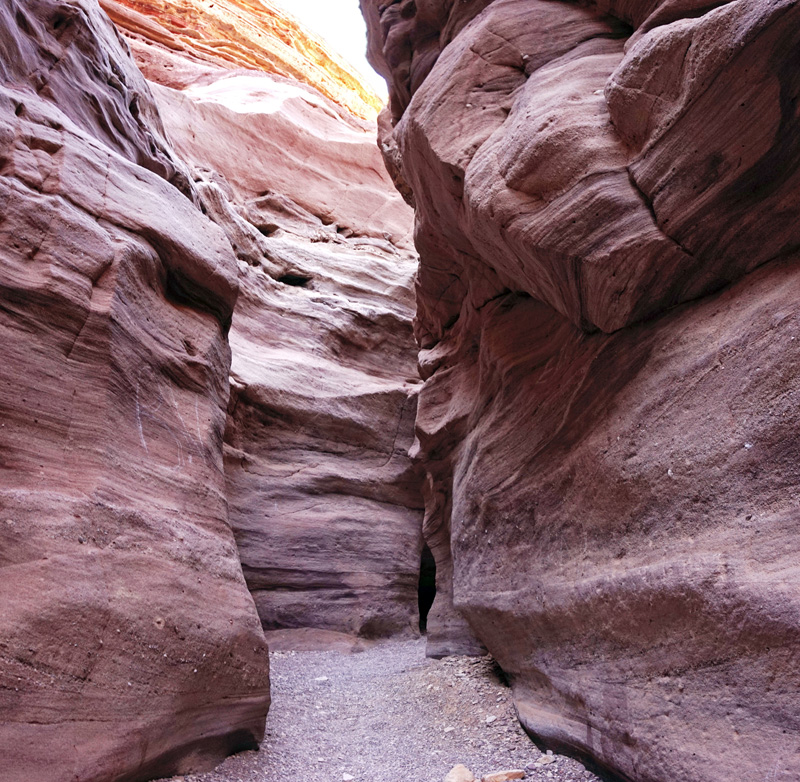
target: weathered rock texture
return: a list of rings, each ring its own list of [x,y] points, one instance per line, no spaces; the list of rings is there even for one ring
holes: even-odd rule
[[[392,128],[384,121],[383,151],[394,177],[417,210],[416,242],[421,255],[416,326],[425,378],[416,427],[426,471],[426,535],[438,560],[451,570],[454,604],[513,679],[521,721],[548,744],[583,754],[620,779],[653,782],[798,778],[800,769],[797,746],[800,625],[798,506],[800,343],[800,134],[800,4],[792,0],[567,3],[526,0],[415,3],[362,0],[375,63],[392,81]],[[439,637],[459,645],[465,636],[444,606]]]
[[[230,512],[246,577],[266,631],[306,628],[369,637],[418,633],[417,591],[422,543],[420,478],[407,455],[413,441],[419,375],[412,326],[416,257],[411,250],[412,212],[392,186],[377,149],[375,123],[357,119],[313,89],[278,76],[188,63],[179,68],[157,67],[172,61],[168,52],[153,45],[143,66],[149,77],[166,82],[153,87],[168,134],[181,158],[190,163],[205,212],[223,227],[238,258],[240,290],[231,332],[233,386],[226,435],[225,461]]]
[[[0,779],[41,782],[135,780],[207,767],[230,751],[258,744],[269,702],[267,649],[251,596],[247,592],[227,518],[222,453],[230,355],[226,337],[238,291],[236,261],[224,233],[201,212],[186,174],[166,144],[150,91],[106,16],[89,0],[5,0],[0,10],[0,508]]]
[[[417,591],[420,564],[422,505],[417,474],[407,454],[413,440],[417,383],[411,335],[410,276],[413,270],[397,250],[350,242],[313,246],[288,236],[271,240],[270,254],[292,270],[276,279],[254,266],[242,275],[242,293],[231,337],[234,359],[225,456],[231,514],[245,575],[266,630],[306,627],[370,637],[418,634]],[[398,276],[398,266],[406,271],[405,280]],[[293,281],[310,279],[302,288]]]
[[[150,60],[155,55],[162,70],[160,81],[165,83],[192,62],[205,62],[229,69],[242,68],[272,73],[311,85],[333,101],[360,117],[374,119],[382,105],[381,100],[352,67],[331,50],[326,43],[268,0],[105,0],[99,0],[100,4],[119,27],[124,30],[137,59],[149,77]],[[165,49],[178,55],[179,61],[164,65],[159,49]]]
[[[157,93],[169,130],[179,149],[207,182],[200,187],[208,211],[225,227],[239,258],[241,292],[231,332],[233,386],[226,437],[226,473],[231,515],[246,577],[266,630],[305,627],[370,636],[417,631],[417,582],[422,544],[420,483],[407,453],[413,441],[418,377],[412,328],[415,258],[408,249],[412,213],[395,192],[382,168],[374,131],[335,113],[318,96],[252,73],[181,92],[160,88]],[[260,140],[257,155],[247,158],[253,134]]]

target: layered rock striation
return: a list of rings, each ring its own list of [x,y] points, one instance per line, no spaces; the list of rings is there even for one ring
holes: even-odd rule
[[[336,104],[307,84],[277,74],[222,66],[212,58],[189,56],[173,38],[148,37],[147,29],[122,16],[123,32],[152,86],[171,144],[189,167],[205,213],[222,227],[237,258],[240,291],[229,339],[233,350],[232,389],[225,439],[227,497],[245,574],[265,629],[275,642],[285,643],[285,631],[304,630],[304,643],[352,642],[337,635],[373,637],[419,633],[418,588],[422,543],[420,479],[410,459],[419,382],[412,326],[416,259],[411,240],[413,213],[391,185],[376,145],[376,124],[352,115],[350,97]],[[171,8],[153,17],[168,27],[178,18],[204,32],[214,28],[217,12]],[[297,72],[308,81],[319,65],[317,48],[312,47]],[[294,31],[296,47],[317,45]],[[230,46],[242,46],[237,33]]]
[[[269,703],[267,647],[229,528],[222,455],[230,359],[227,336],[238,292],[237,262],[223,231],[203,213],[185,168],[167,144],[152,94],[107,17],[89,0],[10,0],[0,7],[0,411],[0,507],[0,776],[5,780],[104,782],[141,779],[208,768],[227,753],[259,744]]]
[[[361,1],[370,30],[372,60],[392,82],[391,108],[384,119],[381,145],[394,179],[416,208],[416,241],[420,256],[416,325],[424,382],[417,420],[419,455],[427,473],[425,532],[442,573],[450,575],[455,612],[442,603],[431,637],[454,647],[471,643],[461,616],[512,677],[520,720],[547,744],[583,755],[615,778],[645,782],[728,780],[765,775],[788,781],[800,773],[794,741],[798,718],[791,694],[800,679],[796,574],[800,541],[791,523],[797,514],[800,309],[795,301],[800,279],[800,142],[798,138],[800,6],[795,0],[714,2],[572,3],[511,0],[418,3]]]
[[[211,3],[200,0],[99,0],[101,6],[120,29],[124,31],[139,63],[147,76],[151,78],[150,68],[157,67],[161,73],[156,80],[166,83],[192,63],[202,62],[229,69],[243,69],[270,73],[310,85],[334,102],[359,117],[372,120],[380,110],[382,101],[351,66],[329,48],[325,41],[305,28],[270,0],[215,0]],[[176,61],[165,64],[160,49],[177,54]]]
[[[354,117],[372,100],[319,46],[271,8],[230,3],[201,19],[197,7],[102,3],[122,26],[125,41],[91,0],[14,2],[0,10],[0,226],[3,238],[0,327],[5,333],[0,406],[3,410],[0,632],[0,775],[5,779],[131,781],[208,768],[229,752],[259,745],[269,702],[267,649],[263,630],[314,629],[328,642],[342,634],[371,637],[418,633],[417,590],[422,545],[419,477],[410,458],[419,383],[412,327],[415,256],[410,247],[411,211],[393,189],[375,144],[375,123]],[[216,30],[232,32],[227,46],[215,45]],[[265,17],[274,24],[265,33],[252,27]],[[195,23],[200,35],[181,37]]]
[[[240,292],[230,337],[233,354],[232,391],[225,440],[227,495],[244,571],[265,629],[278,641],[285,630],[314,630],[318,640],[331,641],[333,633],[371,637],[418,633],[417,586],[422,545],[420,480],[410,459],[419,382],[412,328],[415,257],[410,248],[411,211],[391,186],[375,142],[375,126],[344,114],[315,92],[265,74],[241,72],[177,90],[161,86],[155,88],[167,130],[184,159],[191,162],[206,211],[224,228],[238,257]]]
[[[351,115],[372,100],[320,47],[272,10],[225,3],[198,25],[201,37],[182,40],[177,31],[198,22],[198,9],[102,3],[117,18],[142,70],[161,84],[146,83],[112,24],[92,2],[38,1],[0,9],[0,165],[4,344],[3,443],[2,600],[0,768],[4,779],[136,780],[204,769],[231,751],[259,744],[269,700],[267,650],[262,629],[309,628],[370,637],[417,633],[417,583],[422,545],[420,480],[409,457],[419,384],[411,325],[415,260],[410,244],[411,212],[390,184],[375,144],[375,125]],[[275,24],[250,40],[256,10]],[[296,62],[276,43],[277,30],[289,31]],[[217,25],[236,32],[222,48],[212,46]],[[340,102],[333,102],[295,77],[311,82]],[[269,67],[280,74],[243,70],[241,66]]]

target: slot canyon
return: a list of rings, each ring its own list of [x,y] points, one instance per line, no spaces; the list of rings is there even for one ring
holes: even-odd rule
[[[387,104],[325,40],[270,0],[0,0],[0,782],[290,782],[475,782],[503,782],[523,778],[545,782],[798,782],[800,776],[800,0],[360,0],[369,62],[388,84]]]

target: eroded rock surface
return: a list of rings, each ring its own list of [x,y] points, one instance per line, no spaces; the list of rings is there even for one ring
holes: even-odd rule
[[[246,588],[228,521],[222,455],[230,356],[226,337],[238,291],[236,260],[223,231],[203,214],[185,170],[166,143],[151,92],[107,18],[91,0],[9,0],[0,6],[0,293],[0,459],[0,778],[41,782],[133,780],[209,767],[230,751],[258,745],[269,701],[267,648],[251,596]]]
[[[329,48],[325,41],[304,27],[268,0],[99,0],[100,4],[126,36],[146,77],[168,84],[185,73],[191,64],[205,63],[228,69],[246,69],[275,74],[310,85],[327,97],[359,117],[374,119],[381,107],[381,100],[352,67]]]
[[[513,679],[520,720],[547,743],[585,756],[620,779],[653,782],[797,778],[795,690],[800,677],[796,534],[798,459],[800,232],[800,143],[798,133],[800,5],[794,1],[565,3],[512,0],[416,3],[361,0],[371,33],[372,59],[392,81],[391,123],[384,121],[382,147],[396,182],[416,206],[419,264],[417,329],[424,377],[417,422],[421,460],[427,471],[425,532],[438,561],[451,571],[454,604]],[[462,643],[464,630],[443,607],[439,642]]]
[[[315,628],[325,644],[337,633],[370,637],[418,634],[417,590],[422,543],[420,478],[410,459],[419,382],[412,326],[416,257],[411,250],[412,212],[391,185],[377,148],[375,124],[358,120],[308,87],[260,72],[217,72],[179,88],[153,85],[168,134],[182,158],[191,163],[205,211],[224,228],[238,258],[240,290],[231,332],[233,386],[225,442],[227,495],[244,571],[266,631]]]

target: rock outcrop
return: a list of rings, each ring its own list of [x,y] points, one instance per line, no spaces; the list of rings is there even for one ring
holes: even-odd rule
[[[102,2],[123,29],[143,71],[161,84],[147,85],[112,25],[92,1],[14,3],[0,10],[0,164],[4,345],[3,441],[2,599],[0,768],[4,779],[134,780],[206,768],[228,752],[258,744],[269,699],[267,649],[257,614],[268,629],[309,627],[368,636],[416,632],[421,510],[419,479],[409,458],[418,383],[411,327],[415,257],[410,249],[411,216],[382,167],[373,125],[349,113],[368,114],[374,99],[315,42],[271,8],[223,2],[199,27],[207,39],[176,34],[197,19],[198,8]],[[228,505],[258,612],[248,592],[229,525]],[[219,24],[239,32],[221,49],[213,44]],[[291,38],[290,54],[274,38],[279,28]],[[277,75],[242,70],[241,66],[266,67]],[[309,82],[340,102],[333,102],[295,78]],[[252,26],[266,18],[272,25],[265,34]]]
[[[150,69],[156,66],[161,72],[156,80],[167,85],[192,63],[202,62],[229,69],[242,69],[270,73],[310,85],[337,104],[361,118],[374,120],[383,102],[351,66],[329,48],[325,42],[268,0],[216,0],[212,3],[202,0],[99,0],[100,4],[119,28],[123,30],[136,57],[148,78],[152,78]],[[164,60],[164,50],[177,56],[170,62]]]
[[[233,354],[231,394],[225,452],[228,500],[244,571],[266,631],[306,628],[372,637],[417,633],[417,584],[422,546],[420,481],[407,454],[413,441],[418,377],[412,328],[415,257],[410,251],[411,211],[395,192],[382,167],[374,130],[338,113],[318,96],[265,75],[239,74],[197,88],[156,90],[168,131],[184,158],[194,164],[206,210],[224,227],[239,257],[240,292],[230,337]]]
[[[442,571],[452,572],[453,604],[512,679],[522,724],[548,745],[580,754],[618,779],[652,782],[798,778],[796,687],[800,684],[797,504],[800,289],[800,113],[800,4],[794,0],[569,3],[526,0],[415,3],[362,0],[374,62],[392,82],[391,123],[384,121],[382,147],[395,180],[416,208],[419,261],[417,332],[424,382],[417,421],[420,458],[427,472],[425,532]],[[465,643],[465,627],[442,608],[440,642]]]
[[[344,641],[331,633],[370,637],[419,633],[418,588],[422,543],[420,478],[407,454],[413,442],[419,374],[412,327],[416,257],[411,248],[412,211],[393,188],[376,145],[376,123],[360,120],[307,85],[271,73],[227,69],[174,54],[158,40],[144,41],[141,27],[122,29],[152,86],[169,137],[180,158],[190,165],[204,211],[224,229],[238,259],[240,292],[229,337],[233,353],[232,388],[225,442],[227,497],[244,571],[265,629],[274,641],[285,642],[283,631],[303,628],[323,642]]]
[[[184,168],[166,143],[151,92],[108,19],[91,0],[8,0],[0,6],[0,406],[0,504],[0,776],[4,780],[110,782],[206,768],[231,751],[258,745],[269,700],[267,648],[252,599],[245,585],[228,521],[222,454],[230,356],[227,335],[238,291],[236,260],[223,231],[205,216]]]
[[[5,780],[135,780],[208,768],[227,753],[259,744],[269,703],[267,647],[258,614],[267,628],[306,627],[369,636],[416,632],[422,508],[418,477],[409,458],[419,381],[411,326],[415,259],[410,247],[411,214],[382,168],[373,123],[352,116],[374,109],[374,98],[313,39],[267,5],[222,2],[199,26],[200,36],[183,35],[203,10],[187,4],[101,3],[121,24],[139,65],[157,84],[147,84],[115,28],[93,0],[12,0],[0,9],[0,186],[2,375],[0,585],[0,775]],[[257,607],[248,591],[229,521],[229,508]],[[231,34],[225,47],[213,39],[224,29]],[[271,76],[241,67],[267,67]]]
[[[0,7],[0,310],[0,388],[2,471],[0,475],[0,778],[42,782],[131,780],[206,768],[231,751],[256,746],[262,737],[269,696],[267,648],[251,596],[246,587],[228,521],[222,455],[230,355],[226,337],[238,291],[236,260],[224,233],[203,214],[185,170],[166,143],[151,92],[106,16],[89,0],[11,0]]]

